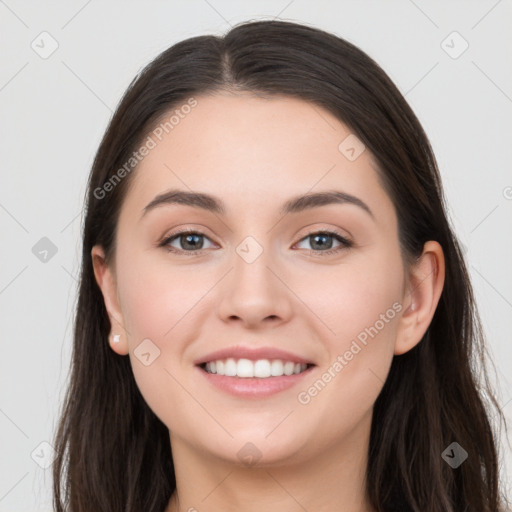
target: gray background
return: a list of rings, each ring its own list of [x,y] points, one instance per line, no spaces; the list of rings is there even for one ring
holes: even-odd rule
[[[498,398],[507,417],[512,420],[511,370],[512,366],[512,236],[512,136],[511,1],[319,1],[291,0],[275,1],[193,0],[186,2],[101,1],[97,0],[47,2],[0,0],[0,39],[2,59],[0,69],[0,129],[1,153],[0,224],[3,238],[0,271],[1,342],[0,377],[0,511],[51,511],[51,442],[69,368],[73,313],[79,264],[81,211],[86,180],[97,147],[115,106],[134,75],[157,54],[178,40],[205,33],[223,34],[232,24],[252,18],[279,18],[309,23],[340,35],[370,54],[389,74],[414,109],[431,140],[441,170],[453,225],[465,247],[476,295],[497,370],[495,381],[501,391]],[[512,459],[509,447],[504,447],[502,464],[509,466],[503,478],[512,481]],[[47,240],[40,242],[46,236],[58,251],[54,255]],[[53,44],[59,47],[48,56]]]

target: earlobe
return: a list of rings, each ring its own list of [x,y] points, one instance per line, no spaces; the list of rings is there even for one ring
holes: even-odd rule
[[[94,273],[96,281],[102,293],[106,310],[110,320],[111,330],[109,337],[107,341],[115,352],[121,355],[128,355],[128,340],[123,317],[118,298],[116,279],[112,268],[107,264],[104,251],[101,246],[97,245],[92,248],[91,255]]]
[[[432,320],[440,298],[444,284],[445,270],[445,264],[443,250],[439,243],[435,241],[427,241],[424,246],[423,253],[418,259],[408,270],[406,291],[403,298],[403,304],[406,306],[399,323],[394,350],[395,355],[406,353],[420,342],[428,328]]]

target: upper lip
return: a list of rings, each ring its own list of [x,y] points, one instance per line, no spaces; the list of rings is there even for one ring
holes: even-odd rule
[[[244,346],[237,346],[235,347],[230,347],[212,352],[194,361],[194,365],[200,365],[209,362],[219,360],[224,360],[229,358],[238,359],[242,359],[243,358],[255,361],[262,359],[275,360],[277,359],[297,363],[314,365],[313,362],[290,352],[272,347],[261,347],[255,348]]]

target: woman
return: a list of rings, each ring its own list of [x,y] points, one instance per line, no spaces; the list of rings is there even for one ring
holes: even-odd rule
[[[446,218],[441,183],[434,155],[417,118],[386,74],[362,51],[336,36],[302,25],[275,20],[239,24],[224,37],[202,36],[182,41],[162,53],[133,81],[117,109],[99,149],[89,179],[71,381],[55,440],[54,499],[56,511],[256,511],[291,510],[326,511],[497,511],[501,505],[495,437],[484,397],[472,368],[473,357],[482,365],[483,339],[466,267],[457,241]],[[488,389],[488,405],[498,406]]]

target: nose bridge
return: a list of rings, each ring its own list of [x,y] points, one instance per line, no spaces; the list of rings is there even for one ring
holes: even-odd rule
[[[235,251],[241,260],[247,265],[251,265],[258,260],[262,260],[265,261],[268,257],[270,249],[268,241],[269,237],[266,237],[262,242],[262,235],[259,236],[259,242],[253,235],[248,235],[241,241],[235,249]]]
[[[269,269],[272,265],[273,257],[268,236],[264,238],[261,234],[257,240],[255,236],[249,235],[244,238],[235,248],[235,254],[233,260],[234,271],[233,279],[235,290],[247,287],[255,293],[269,292],[273,287],[271,281],[276,278]]]
[[[287,318],[292,310],[286,287],[281,282],[274,273],[277,267],[275,255],[273,254],[269,236],[260,235],[258,240],[255,236],[249,235],[244,238],[235,248],[231,263],[233,268],[223,290],[219,314],[225,319],[237,317],[248,324],[254,324],[269,317],[283,320]]]

